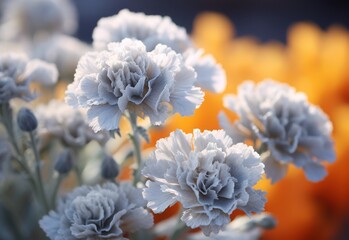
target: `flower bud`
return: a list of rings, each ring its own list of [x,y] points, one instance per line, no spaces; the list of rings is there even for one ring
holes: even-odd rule
[[[106,179],[111,180],[115,178],[119,175],[119,167],[115,160],[110,156],[106,156],[103,161],[102,164],[101,169],[101,173],[102,177]]]
[[[60,154],[55,163],[54,168],[58,173],[62,174],[66,174],[72,169],[73,165],[73,158],[71,153],[69,150],[65,150]]]
[[[275,218],[269,214],[263,213],[264,214],[257,215],[255,219],[256,224],[260,227],[266,229],[271,229],[275,227],[277,223],[276,222]]]
[[[34,131],[37,127],[38,126],[38,122],[35,116],[31,110],[27,108],[21,108],[18,113],[17,117],[17,121],[18,125],[21,130],[26,132],[30,132]]]

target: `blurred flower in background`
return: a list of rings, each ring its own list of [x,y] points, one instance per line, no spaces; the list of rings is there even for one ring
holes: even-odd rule
[[[58,32],[62,32],[70,34],[75,32],[77,28],[77,20],[76,9],[70,0],[16,0],[12,1],[4,1],[2,10],[3,14],[2,21],[3,23],[0,28],[0,32],[3,39],[11,40],[23,38],[32,38],[39,34],[49,34]]]
[[[88,126],[86,114],[85,112],[78,110],[72,108],[62,101],[55,100],[51,100],[47,105],[42,105],[38,106],[36,110],[36,114],[38,118],[40,126],[39,134],[43,141],[43,145],[49,138],[55,138],[59,140],[64,146],[74,148],[81,148],[88,144],[91,141],[96,141],[102,146],[109,140],[109,135],[104,131],[96,133]]]

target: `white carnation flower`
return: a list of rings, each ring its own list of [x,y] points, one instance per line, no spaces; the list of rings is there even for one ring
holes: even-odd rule
[[[47,85],[52,85],[57,81],[58,75],[57,69],[54,65],[46,63],[40,60],[29,60],[26,56],[19,54],[0,54],[0,103],[5,103],[9,101],[13,98],[20,98],[26,101],[30,101],[34,99],[35,95],[30,91],[30,82],[38,82]]]
[[[200,227],[205,235],[212,233],[217,233],[229,223],[231,213],[238,208],[248,213],[262,211],[265,203],[264,192],[252,188],[260,180],[264,166],[261,162],[259,156],[252,148],[242,143],[234,144],[232,140],[223,130],[215,131],[204,131],[194,130],[194,134],[185,134],[178,129],[167,138],[159,140],[156,145],[156,149],[146,162],[142,173],[149,179],[143,192],[143,196],[148,202],[147,206],[157,213],[163,212],[168,207],[176,203],[177,201],[181,203],[184,210],[181,220],[185,222],[188,227],[195,228]]]
[[[241,141],[248,140],[252,140],[263,154],[267,177],[271,178],[274,183],[285,175],[289,164],[292,164],[303,169],[308,179],[312,181],[318,181],[324,178],[326,174],[322,161],[334,162],[335,158],[335,154],[331,137],[332,125],[328,118],[322,110],[308,102],[306,96],[302,93],[296,92],[294,88],[284,84],[269,80],[256,84],[249,81],[242,84],[238,89],[238,93],[236,96],[228,95],[224,98],[224,104],[228,109],[237,113],[240,119],[233,124],[231,124],[226,116],[222,112],[220,115],[221,126],[225,129],[230,136]]]
[[[113,16],[100,19],[93,33],[93,44],[96,49],[101,50],[107,48],[108,43],[113,42],[119,42],[126,38],[131,38],[139,40],[143,42],[147,50],[151,51],[155,48],[157,44],[164,44],[168,46],[178,53],[183,54],[185,61],[194,68],[198,75],[196,85],[213,92],[223,92],[226,86],[226,78],[225,73],[221,66],[217,63],[211,55],[204,55],[202,49],[197,49],[184,28],[180,27],[173,23],[169,17],[164,17],[156,15],[146,15],[143,13],[135,13],[125,9]]]
[[[46,105],[39,106],[36,110],[36,114],[39,124],[39,134],[42,138],[49,137],[53,137],[59,139],[65,146],[72,147],[82,147],[91,141],[94,140],[101,144],[105,144],[109,137],[108,133],[103,131],[97,133],[96,134],[88,124],[84,113],[76,109],[72,108],[65,103],[57,100],[52,100]]]
[[[153,216],[144,207],[146,203],[142,197],[141,190],[134,187],[128,183],[121,183],[119,186],[113,183],[107,183],[102,186],[98,185],[94,187],[84,186],[77,188],[60,201],[56,211],[51,211],[39,221],[40,226],[51,240],[72,239],[70,240],[81,239],[105,239],[126,240],[125,234],[149,228],[153,225]]]
[[[74,82],[68,86],[66,93],[66,101],[70,106],[86,108],[89,122],[96,132],[102,129],[111,130],[118,129],[121,116],[127,111],[142,117],[149,117],[152,124],[162,124],[172,113],[178,113],[184,116],[191,115],[202,103],[204,94],[198,87],[192,86],[196,80],[196,72],[189,66],[185,65],[183,58],[165,45],[157,45],[153,51],[147,52],[143,43],[136,40],[126,39],[119,43],[112,43],[108,45],[108,50],[97,52],[91,52],[84,55],[79,62],[76,72]]]

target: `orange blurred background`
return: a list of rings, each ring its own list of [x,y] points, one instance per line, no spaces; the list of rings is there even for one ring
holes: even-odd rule
[[[276,217],[278,224],[275,229],[267,231],[263,234],[263,239],[274,240],[287,239],[298,240],[315,239],[319,240],[336,239],[349,239],[349,161],[346,156],[349,152],[349,93],[349,31],[339,26],[332,26],[325,30],[312,23],[303,22],[292,25],[288,32],[286,44],[276,42],[260,43],[256,39],[248,37],[234,37],[234,24],[224,16],[216,13],[207,12],[200,15],[196,18],[193,29],[193,37],[198,46],[203,48],[209,53],[213,54],[226,71],[228,79],[228,85],[226,91],[221,95],[206,93],[204,104],[190,117],[175,116],[167,123],[165,127],[152,130],[152,146],[160,137],[167,137],[170,132],[178,128],[182,129],[186,132],[192,132],[193,128],[206,129],[210,130],[219,128],[217,114],[223,109],[222,96],[226,93],[236,93],[238,85],[245,80],[259,81],[268,78],[288,83],[299,91],[305,92],[308,96],[310,102],[320,106],[329,116],[334,126],[333,136],[335,143],[337,155],[337,161],[328,167],[328,176],[322,181],[318,183],[308,182],[300,169],[290,168],[287,177],[274,185],[270,184],[269,180],[262,180],[258,186],[268,192],[266,210]]]

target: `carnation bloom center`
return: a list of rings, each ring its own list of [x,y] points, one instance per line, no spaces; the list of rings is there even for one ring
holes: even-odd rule
[[[141,104],[151,91],[150,84],[151,80],[156,78],[161,73],[146,55],[145,53],[140,56],[132,57],[126,56],[124,60],[115,59],[111,58],[111,61],[107,61],[100,74],[99,79],[101,83],[99,87],[104,92],[108,93],[108,96],[113,95],[115,97],[108,97],[106,101],[110,104],[117,104],[119,108],[123,111],[126,109],[128,103],[134,104],[134,106]],[[156,72],[152,72],[148,69],[154,69],[158,70]]]
[[[113,200],[103,195],[103,192],[96,192],[94,191],[89,193],[86,197],[77,197],[73,202],[73,208],[75,209],[73,217],[73,225],[77,230],[81,226],[80,233],[86,232],[86,226],[97,234],[100,235],[107,235],[116,230],[111,229],[115,227],[115,222],[119,221],[120,217],[126,213],[126,209],[119,212],[115,208],[115,204]]]
[[[209,195],[211,204],[213,200],[218,199],[219,192],[222,188],[222,181],[220,178],[220,173],[222,170],[222,163],[224,159],[225,154],[223,152],[211,150],[206,153],[202,153],[201,160],[199,157],[199,162],[203,164],[198,167],[195,171],[198,176],[195,176],[196,180],[196,185],[191,186],[198,189],[198,191],[204,196],[200,196],[200,200],[204,200],[205,196]],[[208,157],[210,157],[212,162],[205,162],[207,155],[212,155]]]

